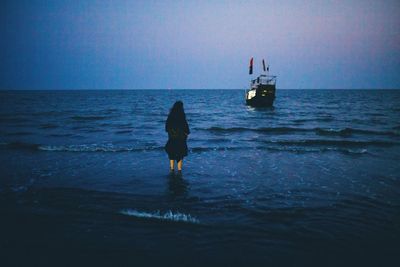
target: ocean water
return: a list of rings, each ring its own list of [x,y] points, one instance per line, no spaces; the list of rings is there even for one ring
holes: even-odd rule
[[[59,264],[74,265],[237,266],[320,266],[356,265],[395,266],[400,248],[400,90],[278,90],[274,108],[256,108],[244,105],[244,90],[127,90],[89,91],[0,91],[0,245],[2,262],[8,265],[35,264],[39,266]],[[176,100],[183,100],[191,132],[188,140],[189,156],[185,158],[182,176],[170,175],[168,158],[163,148],[167,140],[164,125],[169,109]]]

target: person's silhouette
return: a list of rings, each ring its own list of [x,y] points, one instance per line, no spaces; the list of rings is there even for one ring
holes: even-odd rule
[[[168,132],[168,140],[165,146],[165,149],[168,155],[170,162],[170,171],[173,172],[174,170],[174,162],[177,161],[178,169],[179,172],[182,171],[183,159],[188,153],[187,138],[190,132],[183,106],[183,101],[177,101],[171,109],[166,122],[165,127],[165,131]]]

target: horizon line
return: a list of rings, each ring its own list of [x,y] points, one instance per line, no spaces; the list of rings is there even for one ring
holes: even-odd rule
[[[90,91],[95,91],[118,90],[127,90],[125,91],[134,90],[249,90],[246,88],[109,88],[105,89],[93,88],[69,88],[67,89],[63,88],[58,88],[54,89],[43,88],[39,89],[35,88],[30,89],[22,88],[4,89],[0,88],[0,91],[81,91],[85,90]],[[400,88],[278,88],[275,90],[399,90]]]

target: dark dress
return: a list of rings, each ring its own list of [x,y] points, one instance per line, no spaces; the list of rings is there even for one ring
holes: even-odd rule
[[[184,117],[179,118],[175,118],[171,116],[169,116],[166,122],[165,131],[168,132],[168,136],[169,138],[165,146],[166,151],[170,160],[174,160],[181,161],[184,157],[188,155],[187,137],[190,133],[189,127],[187,122]]]

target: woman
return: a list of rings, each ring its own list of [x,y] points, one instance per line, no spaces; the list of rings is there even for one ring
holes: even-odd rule
[[[165,145],[165,149],[168,155],[170,162],[170,171],[173,172],[174,170],[174,163],[176,159],[179,173],[182,169],[183,159],[187,154],[188,150],[186,141],[188,136],[190,132],[183,106],[183,102],[177,100],[171,109],[166,122],[165,127],[165,131],[168,132],[168,136],[169,138],[167,144]]]

